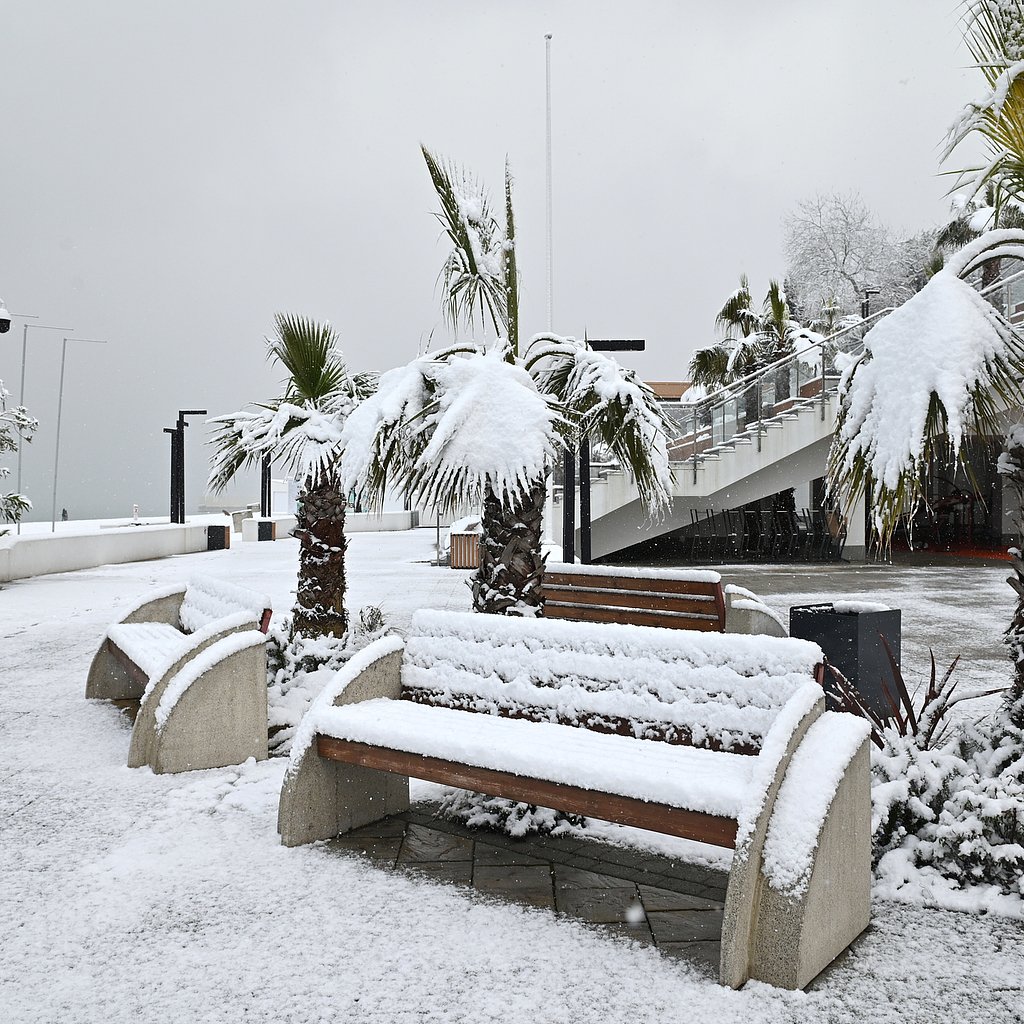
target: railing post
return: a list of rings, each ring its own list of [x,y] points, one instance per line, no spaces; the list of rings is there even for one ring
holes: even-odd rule
[[[698,431],[698,419],[697,404],[694,408],[693,448],[693,482],[696,486],[698,473],[698,451],[697,447]]]
[[[821,356],[821,421],[825,421],[826,416],[825,409],[826,372],[826,355],[822,347]]]
[[[757,449],[760,454],[762,448],[762,424],[763,408],[762,377],[757,377],[757,417],[758,421],[757,432]]]

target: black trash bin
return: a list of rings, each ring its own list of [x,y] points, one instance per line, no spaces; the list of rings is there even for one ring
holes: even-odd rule
[[[790,607],[790,636],[813,641],[820,646],[829,663],[833,665],[847,678],[869,708],[885,719],[891,717],[891,708],[882,688],[883,680],[895,697],[896,690],[891,666],[880,636],[888,641],[898,667],[901,659],[901,611],[881,605],[864,602],[836,602],[828,604]],[[839,703],[829,694],[828,677],[826,683],[826,705],[829,710],[839,710]]]

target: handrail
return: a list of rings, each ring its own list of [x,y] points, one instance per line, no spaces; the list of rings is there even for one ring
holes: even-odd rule
[[[676,434],[667,440],[669,445],[689,440],[693,451],[684,461],[692,461],[695,475],[706,454],[732,442],[738,435],[754,433],[754,426],[745,422],[742,428],[735,422],[731,434],[727,435],[727,403],[736,402],[753,387],[757,388],[757,406],[756,439],[760,451],[765,422],[762,389],[765,380],[796,364],[796,388],[794,394],[775,402],[791,399],[791,403],[779,415],[799,405],[820,404],[822,420],[826,415],[826,397],[837,389],[828,387],[826,352],[841,350],[840,340],[856,332],[862,332],[858,339],[861,343],[873,324],[893,311],[894,307],[888,307],[811,343],[798,351],[793,351],[696,401],[688,402],[680,400],[678,408],[685,411],[685,418],[692,421],[692,431]],[[801,396],[801,376],[799,363],[820,369],[811,371],[807,379],[821,380],[820,391],[813,396]],[[1024,278],[1024,269],[977,290],[984,296],[1005,289]],[[697,451],[698,443],[709,435],[712,443],[707,450]],[[716,441],[716,421],[721,409],[721,439]],[[775,415],[769,415],[766,422],[774,421]],[[738,406],[732,418],[738,420]],[[702,426],[700,420],[710,421]]]
[[[720,400],[727,400],[753,382],[798,356],[802,356],[813,348],[823,348],[843,336],[860,329],[873,321],[877,321],[898,307],[889,306],[819,340],[812,342],[799,353],[790,353],[769,364],[735,381],[731,382],[699,400],[691,403],[680,402],[684,407],[693,408]],[[1011,284],[1024,277],[1024,269],[979,290],[979,294],[985,295]]]
[[[796,357],[804,354],[814,347],[823,348],[826,344],[861,328],[866,324],[892,312],[895,307],[887,307],[874,314],[812,343],[799,353],[790,353],[734,382],[728,384],[695,402],[685,403],[680,400],[680,405],[691,408],[710,403],[719,396],[727,398],[736,391],[742,390],[749,384]]]

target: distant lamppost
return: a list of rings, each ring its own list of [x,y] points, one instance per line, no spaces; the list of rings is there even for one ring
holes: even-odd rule
[[[870,315],[870,304],[871,296],[880,294],[880,290],[873,288],[864,288],[864,297],[861,303],[861,316],[865,321]]]
[[[272,496],[271,467],[271,458],[269,454],[265,454],[262,458],[261,463],[261,495],[260,499],[261,507],[261,518],[267,518],[271,516]]]
[[[592,559],[591,546],[592,536],[590,474],[590,438],[584,437],[580,441],[579,452],[580,504],[580,558],[582,564],[590,564]],[[571,449],[565,448],[563,464],[563,561],[571,563],[575,561],[575,492],[576,458]],[[587,343],[592,350],[606,352],[645,351],[645,339],[620,339],[594,340],[588,339]]]
[[[207,416],[207,410],[179,410],[175,428],[164,428],[164,432],[171,435],[170,514],[171,523],[185,524],[185,458],[184,431],[187,426],[186,417],[198,415]]]
[[[58,404],[53,481],[53,488],[51,518],[51,532],[55,532],[59,459],[60,437],[62,411],[63,388],[65,372],[66,348],[68,340],[88,343],[107,344],[104,340],[92,339],[70,339],[64,336],[62,344],[61,366],[59,382]]]

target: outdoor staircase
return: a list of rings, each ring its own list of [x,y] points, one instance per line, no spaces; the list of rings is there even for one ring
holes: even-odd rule
[[[668,442],[674,477],[671,508],[658,520],[649,519],[628,473],[610,468],[591,484],[592,558],[607,558],[631,546],[690,527],[692,509],[732,509],[823,476],[835,426],[839,377],[834,361],[837,352],[856,357],[863,349],[863,337],[869,327],[890,310],[883,310],[869,319],[831,335],[691,405],[671,410],[680,432]]]

